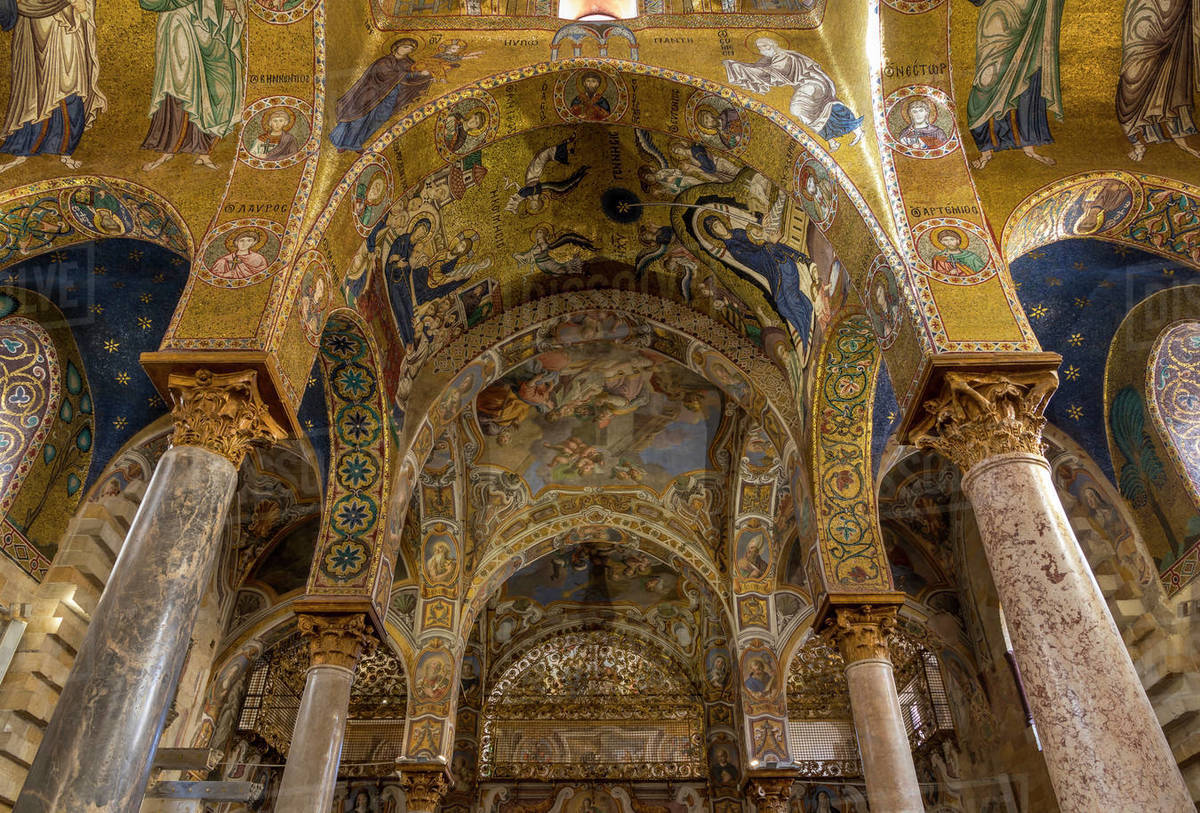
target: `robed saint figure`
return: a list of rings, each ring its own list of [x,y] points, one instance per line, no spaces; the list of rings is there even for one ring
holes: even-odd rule
[[[424,94],[434,79],[428,71],[417,70],[411,55],[418,45],[416,39],[402,38],[393,43],[388,54],[377,59],[337,102],[336,109],[337,124],[330,133],[330,140],[340,150],[361,151],[366,143],[392,116],[410,105]]]
[[[1053,142],[1048,120],[1048,112],[1062,118],[1062,100],[1059,78],[1059,45],[1063,0],[969,0],[980,9],[977,24],[975,73],[967,104],[968,125],[981,156],[971,163],[978,169],[984,168],[998,150],[1021,149],[1025,155],[1044,164],[1053,165],[1052,159],[1037,152],[1036,147]]]
[[[240,121],[245,78],[241,40],[245,27],[245,0],[138,0],[140,8],[157,14],[155,49],[155,72],[150,104],[150,126],[141,148],[161,153],[160,157],[144,165],[146,171],[153,170],[177,154],[195,155],[194,164],[216,169],[209,156],[217,140],[231,132]]]
[[[97,87],[99,65],[97,57],[94,1],[72,2],[68,0],[0,0],[0,29],[12,32],[10,93],[0,151],[16,158],[0,166],[2,171],[22,163],[31,155],[58,154],[64,164],[73,169],[80,163],[71,158],[84,131],[107,106],[107,100]]]

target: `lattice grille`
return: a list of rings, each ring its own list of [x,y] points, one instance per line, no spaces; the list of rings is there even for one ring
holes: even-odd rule
[[[495,683],[486,707],[481,752],[481,776],[494,778],[539,779],[624,778],[628,779],[703,778],[702,701],[679,667],[658,650],[639,639],[605,631],[566,632],[529,649],[506,668]]]
[[[789,747],[794,762],[800,766],[800,774],[807,776],[861,776],[861,767],[855,730],[851,720],[820,720],[789,720],[787,728]]]
[[[406,711],[406,681],[401,664],[387,649],[381,646],[362,658],[356,668],[339,773],[345,776],[372,776],[391,774],[392,764],[401,751]],[[300,705],[309,659],[307,643],[296,635],[283,641],[264,654],[252,670],[237,729],[256,734],[282,755],[286,756]]]

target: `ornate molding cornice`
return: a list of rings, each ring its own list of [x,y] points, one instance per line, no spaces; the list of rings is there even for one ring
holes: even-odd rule
[[[885,605],[839,606],[832,611],[828,632],[838,645],[844,661],[847,665],[867,659],[891,660],[887,641],[896,625],[898,607]]]
[[[1058,384],[1057,374],[1052,368],[1029,371],[979,369],[963,371],[949,370],[942,375],[940,389],[922,405],[923,416],[909,430],[909,442],[919,447],[936,451],[956,463],[965,473],[984,460],[1004,453],[1021,452],[1043,455],[1042,433],[1046,420],[1042,412]]]
[[[373,647],[375,640],[370,633],[371,627],[364,613],[330,615],[298,614],[297,619],[301,634],[308,640],[312,666],[327,665],[338,666],[353,670],[362,654]]]
[[[174,404],[172,412],[175,428],[172,444],[200,447],[225,457],[237,468],[253,442],[281,440],[287,433],[271,416],[259,393],[256,371],[246,370],[229,373],[217,373],[201,368],[193,374],[170,374],[167,385]]]
[[[401,786],[405,793],[407,810],[411,813],[433,813],[437,808],[441,800],[450,789],[451,783],[446,767],[440,764],[401,764],[399,766]]]
[[[746,789],[746,797],[755,807],[758,813],[788,813],[792,786],[795,780],[795,773],[790,771],[772,771],[768,772],[753,773],[747,778]]]

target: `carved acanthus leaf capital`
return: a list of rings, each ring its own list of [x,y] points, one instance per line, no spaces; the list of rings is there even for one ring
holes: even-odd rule
[[[225,457],[237,468],[253,442],[283,439],[287,434],[271,416],[258,391],[256,371],[246,370],[230,373],[217,373],[202,369],[191,375],[170,374],[168,384],[174,406],[172,412],[175,426],[172,445],[198,446]]]
[[[788,813],[792,786],[795,780],[794,775],[781,773],[766,775],[752,775],[747,779],[746,790],[747,799],[754,805],[758,813]]]
[[[301,634],[308,640],[312,666],[327,665],[338,666],[353,670],[364,652],[373,648],[375,641],[365,615],[360,613],[323,615],[299,614],[297,620]]]
[[[1032,372],[994,371],[946,372],[942,380],[941,392],[923,403],[924,415],[908,434],[913,445],[936,451],[958,464],[964,473],[987,458],[1011,452],[1043,453],[1042,433],[1046,420],[1042,412],[1059,381],[1054,370],[1040,370]]]
[[[405,793],[407,810],[411,813],[433,813],[451,786],[450,778],[445,767],[441,765],[400,765],[401,786]]]
[[[873,659],[891,660],[887,640],[895,629],[898,607],[885,605],[868,605],[859,607],[840,607],[835,610],[829,632],[838,645],[844,661],[848,665],[858,661]]]

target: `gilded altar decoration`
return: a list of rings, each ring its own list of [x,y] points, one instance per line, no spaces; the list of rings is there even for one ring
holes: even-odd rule
[[[968,372],[949,371],[945,373],[940,392],[922,405],[924,414],[908,433],[912,443],[920,447],[934,450],[953,460],[966,472],[987,458],[1010,452],[1022,452],[1041,456],[1044,448],[1041,437],[1046,420],[1043,414],[1047,402],[1058,384],[1058,376],[1051,368],[1033,372],[974,371]]]
[[[255,370],[220,374],[202,368],[191,375],[171,373],[168,384],[174,403],[172,414],[175,422],[173,445],[199,446],[227,458],[237,468],[253,443],[283,439],[287,433],[271,416],[259,393]]]

